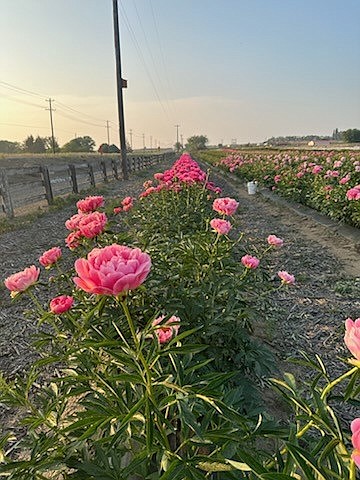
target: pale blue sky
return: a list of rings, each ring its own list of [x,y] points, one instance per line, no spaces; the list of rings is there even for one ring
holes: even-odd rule
[[[238,143],[263,141],[270,136],[305,134],[331,134],[333,129],[360,128],[360,0],[121,0],[120,6],[123,77],[128,79],[128,88],[124,92],[126,131],[133,130],[133,146],[141,147],[144,132],[146,145],[160,141],[162,146],[174,144],[176,137],[175,124],[180,124],[179,133],[185,138],[194,134],[206,134],[212,143],[237,139]],[[49,135],[49,116],[44,98],[53,97],[55,133],[61,145],[75,135],[91,135],[98,144],[107,140],[106,120],[111,120],[110,141],[118,144],[112,14],[112,0],[0,0],[0,139],[21,141],[29,134]],[[40,95],[21,94],[8,86],[13,85]]]

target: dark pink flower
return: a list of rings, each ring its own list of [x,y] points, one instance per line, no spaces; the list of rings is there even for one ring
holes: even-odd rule
[[[95,211],[87,215],[80,221],[79,226],[79,230],[82,235],[87,238],[93,238],[103,232],[106,224],[107,220],[105,213]]]
[[[44,252],[40,258],[39,259],[39,263],[46,268],[48,268],[55,263],[61,258],[62,254],[61,248],[57,247],[54,247],[49,250]]]
[[[80,221],[87,215],[81,212],[74,215],[69,219],[65,222],[65,227],[69,230],[77,230],[80,222]]]
[[[84,199],[78,201],[76,205],[79,211],[79,212],[88,213],[92,212],[101,207],[104,205],[104,197],[102,196],[89,196]]]
[[[118,296],[119,294],[136,288],[144,282],[150,271],[151,265],[151,260],[149,255],[143,252],[138,248],[133,249],[125,246],[115,244],[102,248],[95,248],[88,254],[87,259],[78,259],[75,263],[75,269],[78,275],[74,280],[75,284],[83,290],[89,293]]]
[[[73,231],[66,237],[65,242],[67,247],[71,250],[73,250],[79,246],[83,237],[83,236],[80,231],[76,230],[78,231]]]
[[[61,314],[69,310],[73,305],[74,301],[73,297],[64,295],[62,295],[52,299],[50,302],[50,311],[55,314]]]

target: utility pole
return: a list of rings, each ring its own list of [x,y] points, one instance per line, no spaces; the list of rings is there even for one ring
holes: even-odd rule
[[[145,151],[145,135],[143,132],[142,136],[143,140],[143,148]]]
[[[109,131],[110,125],[109,127],[109,122],[107,119],[106,123],[107,135],[107,142],[109,146],[110,144],[110,138]]]
[[[150,136],[150,149],[152,149],[152,136]]]
[[[48,110],[50,113],[50,118],[51,130],[52,148],[53,154],[55,154],[55,142],[54,131],[53,122],[52,111],[53,113],[52,102],[53,101],[50,97],[47,101],[49,102],[49,109],[45,109]]]
[[[180,136],[181,142],[182,148],[183,146],[183,135],[182,134]]]
[[[133,144],[132,137],[133,133],[131,128],[129,131],[130,139],[130,144],[132,150],[133,148]]]
[[[119,27],[118,10],[118,0],[113,0],[113,13],[114,35],[115,52],[116,62],[116,71],[117,91],[118,109],[119,131],[122,169],[123,177],[126,181],[128,178],[128,169],[127,160],[126,145],[125,130],[124,117],[123,98],[123,94],[122,90],[125,85],[122,79],[121,66],[120,39]]]
[[[176,142],[177,144],[177,148],[178,150],[179,138],[179,129],[180,125],[176,124],[178,125],[175,125],[175,127],[177,130],[177,138],[176,136],[177,140]]]

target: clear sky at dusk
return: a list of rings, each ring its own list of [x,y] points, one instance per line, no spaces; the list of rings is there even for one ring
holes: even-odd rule
[[[206,134],[211,143],[229,143],[234,138],[239,143],[263,141],[272,136],[311,134],[331,134],[334,129],[360,128],[360,0],[120,0],[119,5],[123,78],[128,79],[128,88],[124,92],[126,132],[132,129],[133,147],[142,147],[144,132],[146,146],[161,141],[161,146],[172,146],[176,140],[176,124],[180,124],[179,133],[184,139],[195,134]],[[50,136],[50,123],[45,98],[54,98],[54,118],[55,134],[61,145],[75,136],[91,135],[98,144],[107,141],[106,120],[110,121],[110,142],[118,144],[112,6],[112,0],[0,0],[0,140],[22,141],[28,134]],[[12,86],[29,91],[23,93]]]

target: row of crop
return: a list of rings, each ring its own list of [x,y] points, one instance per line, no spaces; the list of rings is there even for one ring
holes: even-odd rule
[[[201,152],[200,157],[247,180],[256,180],[260,185],[270,188],[282,196],[287,197],[317,210],[332,218],[356,227],[360,227],[360,152],[312,151],[288,151],[270,152],[264,151],[250,152],[228,151]]]
[[[180,480],[205,479],[355,479],[355,462],[359,463],[359,418],[353,421],[353,453],[347,425],[344,431],[329,402],[334,386],[350,379],[343,399],[355,401],[358,393],[358,362],[337,379],[331,379],[319,359],[306,361],[317,377],[305,394],[291,375],[272,382],[293,409],[292,419],[281,425],[270,418],[260,400],[256,379],[268,376],[273,358],[252,334],[252,327],[266,295],[273,290],[265,257],[284,244],[272,231],[259,249],[240,234],[236,226],[237,199],[218,196],[222,193],[188,155],[183,155],[171,168],[146,182],[139,198],[115,199],[105,205],[102,196],[89,197],[77,203],[78,211],[66,222],[68,251],[55,245],[38,259],[42,269],[33,265],[7,278],[5,283],[15,301],[28,294],[35,304],[29,320],[47,326],[37,336],[35,344],[39,357],[26,374],[11,382],[1,379],[0,402],[18,408],[22,426],[8,431],[0,441],[1,454],[0,475],[10,479],[31,480],[48,478],[86,480],[143,479]],[[360,359],[359,322],[348,319],[346,343],[355,357]],[[276,288],[290,288],[295,282],[294,276],[286,271],[278,271]],[[72,254],[73,268],[65,269],[67,262]],[[49,292],[47,301],[40,300],[45,290]]]

